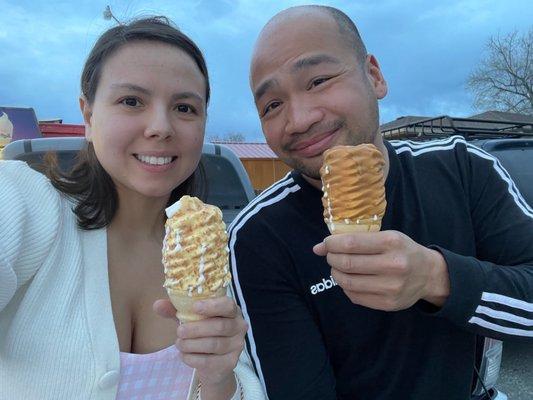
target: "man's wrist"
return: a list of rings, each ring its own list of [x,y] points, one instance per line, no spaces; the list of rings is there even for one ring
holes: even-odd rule
[[[439,307],[443,306],[449,296],[450,290],[450,283],[448,267],[444,258],[440,252],[432,249],[428,249],[430,253],[430,271],[428,281],[426,285],[426,292],[423,299]]]

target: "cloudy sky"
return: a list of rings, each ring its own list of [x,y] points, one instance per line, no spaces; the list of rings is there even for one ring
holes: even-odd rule
[[[260,126],[248,86],[248,67],[254,41],[263,25],[277,12],[290,6],[310,3],[298,1],[238,0],[190,0],[168,1],[132,0],[83,1],[0,0],[0,105],[33,107],[39,119],[62,118],[65,123],[81,123],[81,117],[78,109],[79,77],[85,58],[98,36],[114,23],[103,19],[103,11],[108,4],[118,19],[123,20],[153,14],[162,14],[169,17],[198,44],[205,54],[212,81],[213,96],[210,104],[207,136],[241,133],[250,141],[263,141]],[[316,2],[340,8],[356,22],[369,51],[377,56],[389,85],[389,95],[380,103],[382,123],[407,115],[440,115],[467,116],[477,112],[472,107],[472,99],[465,88],[465,81],[482,56],[487,39],[492,35],[504,35],[514,30],[525,32],[533,23],[533,9],[530,0],[464,0],[460,1],[416,0],[339,1]]]

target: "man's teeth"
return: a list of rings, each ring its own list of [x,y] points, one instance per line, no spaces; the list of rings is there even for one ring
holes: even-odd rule
[[[156,157],[152,156],[136,155],[136,158],[142,162],[153,165],[161,165],[168,164],[172,161],[172,157]]]

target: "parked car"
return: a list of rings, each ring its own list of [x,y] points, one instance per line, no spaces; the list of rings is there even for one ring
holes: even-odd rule
[[[453,135],[463,136],[468,142],[484,150],[497,158],[508,172],[528,204],[533,204],[533,127],[531,122],[464,118],[453,118],[445,115],[402,124],[397,124],[393,127],[382,131],[385,138],[392,140],[424,141],[449,137]],[[477,342],[476,362],[472,395],[472,400],[506,400],[508,396],[495,388],[500,372],[500,368],[503,351],[503,342],[496,340],[479,336]]]
[[[224,220],[228,226],[235,217],[255,196],[250,180],[239,158],[227,147],[217,144],[205,143],[203,148],[200,166],[206,178],[206,202],[217,206],[222,210]],[[67,169],[75,163],[78,151],[86,144],[85,139],[81,137],[63,137],[59,138],[44,138],[20,140],[9,143],[4,149],[2,155],[4,159],[22,160],[27,162],[31,167],[38,170],[42,164],[44,155],[51,151],[56,152],[60,167]]]

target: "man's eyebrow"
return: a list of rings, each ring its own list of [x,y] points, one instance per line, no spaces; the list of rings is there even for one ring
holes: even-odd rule
[[[340,64],[340,60],[332,56],[325,54],[320,54],[316,55],[313,55],[299,60],[291,67],[290,72],[295,73],[303,69],[318,65],[324,63],[336,64]],[[278,83],[273,79],[269,79],[261,84],[255,91],[254,94],[255,101],[257,101],[273,86]]]
[[[336,64],[340,64],[340,61],[336,58],[332,56],[325,54],[319,54],[300,59],[291,67],[291,73],[299,72],[297,71],[314,66],[324,63]]]
[[[268,79],[259,85],[259,87],[255,90],[254,95],[255,101],[257,101],[272,87],[278,83],[275,79]]]

